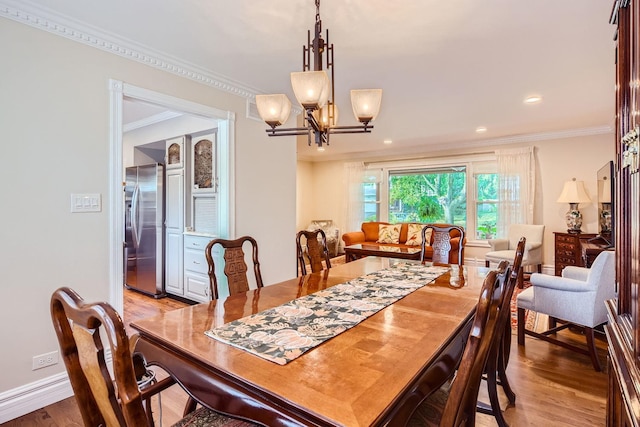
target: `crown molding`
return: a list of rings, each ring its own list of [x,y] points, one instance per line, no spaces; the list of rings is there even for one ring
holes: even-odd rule
[[[404,159],[419,156],[424,156],[426,151],[431,155],[443,151],[450,151],[454,146],[456,150],[471,150],[475,153],[486,152],[489,147],[552,140],[610,134],[613,135],[614,129],[608,125],[570,129],[558,131],[506,136],[499,138],[479,140],[451,141],[444,143],[413,145],[402,148],[395,147],[391,150],[369,150],[365,152],[339,153],[331,154],[326,151],[319,155],[312,151],[306,153],[298,149],[298,160],[313,162],[336,161],[344,160],[355,161],[359,160],[366,161],[385,159]]]
[[[109,34],[76,20],[64,16],[52,10],[35,5],[26,0],[17,1],[11,0],[0,0],[0,16],[36,28],[52,33],[89,46],[168,72],[229,93],[249,99],[254,99],[258,91],[226,77],[213,73],[181,60],[137,43],[131,40]]]

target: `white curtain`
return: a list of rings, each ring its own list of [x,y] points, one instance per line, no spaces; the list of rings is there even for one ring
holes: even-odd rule
[[[533,224],[535,185],[535,160],[533,147],[523,147],[525,148],[497,150],[498,182],[498,218],[497,225],[498,237],[507,237],[509,224]]]
[[[347,190],[345,193],[345,216],[343,222],[346,228],[343,232],[360,230],[364,215],[363,204],[364,200],[362,188],[362,184],[364,180],[365,166],[363,162],[351,162],[344,164],[344,168],[345,182],[347,186]]]

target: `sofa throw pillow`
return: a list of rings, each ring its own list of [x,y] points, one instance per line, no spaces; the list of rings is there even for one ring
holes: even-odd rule
[[[406,243],[407,245],[416,246],[421,246],[422,242],[422,230],[424,226],[423,224],[408,224],[407,240]],[[426,246],[430,246],[430,242],[432,233],[432,229],[428,228],[426,231]]]
[[[379,227],[378,238],[377,243],[388,243],[397,244],[399,243],[399,239],[401,224],[392,224],[386,225],[380,224]]]
[[[422,228],[425,226],[421,224],[408,224],[407,231],[407,235],[406,244],[412,246],[420,246],[422,243]]]

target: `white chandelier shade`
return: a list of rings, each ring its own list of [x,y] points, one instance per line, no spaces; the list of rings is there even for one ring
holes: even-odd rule
[[[354,114],[357,120],[362,123],[367,123],[375,120],[380,110],[382,94],[382,89],[361,89],[359,90],[351,90],[351,101]]]
[[[289,117],[291,109],[291,102],[285,94],[274,94],[270,95],[256,95],[256,105],[260,116],[266,123],[272,126],[279,126],[285,123]]]
[[[319,71],[313,71],[291,72],[291,84],[296,98],[302,107],[306,109],[317,109],[325,106],[329,97],[330,87],[330,83],[328,75],[323,69]]]
[[[324,107],[320,109],[313,112],[313,116],[320,125],[322,129],[326,129],[337,126],[338,121],[339,113],[338,107],[334,104],[329,104]]]

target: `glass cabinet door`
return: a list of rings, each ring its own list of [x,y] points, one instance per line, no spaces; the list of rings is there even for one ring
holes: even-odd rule
[[[191,145],[192,149],[192,192],[216,192],[216,172],[215,168],[216,162],[216,157],[215,134],[211,134],[198,137],[193,137]]]
[[[170,139],[166,141],[166,169],[180,168],[184,167],[184,145],[185,137],[176,138]]]

